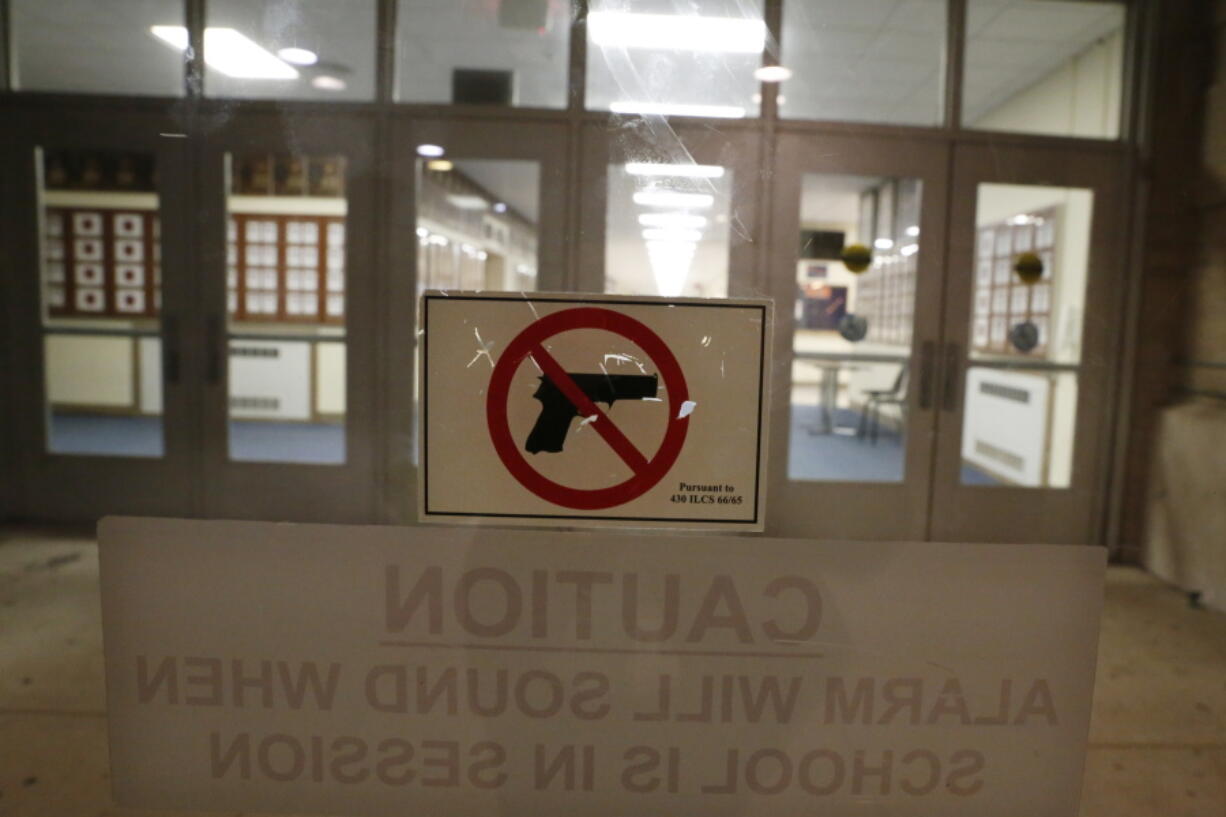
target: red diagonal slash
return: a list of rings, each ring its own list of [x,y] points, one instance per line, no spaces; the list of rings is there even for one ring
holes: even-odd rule
[[[630,468],[638,476],[648,468],[648,461],[602,410],[578,387],[561,366],[539,343],[532,347],[530,354],[541,368],[543,372],[584,417],[596,416],[598,418],[591,425]]]

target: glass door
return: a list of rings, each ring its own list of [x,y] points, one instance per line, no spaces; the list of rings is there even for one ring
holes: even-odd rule
[[[786,133],[780,136],[775,180],[770,292],[776,300],[771,466],[773,480],[769,529],[774,535],[858,539],[919,539],[925,536],[936,416],[934,392],[942,295],[947,153],[939,144]]]
[[[190,191],[185,136],[180,125],[161,116],[48,114],[29,112],[11,125],[4,163],[10,193],[4,203],[8,323],[14,342],[10,359],[14,388],[5,398],[17,427],[36,430],[17,439],[22,512],[30,515],[88,519],[104,513],[192,514],[193,508],[195,410],[189,389],[198,361],[183,344],[191,323],[192,279],[187,273],[192,247],[185,220]]]
[[[325,521],[365,521],[375,516],[379,492],[375,438],[375,349],[377,333],[374,251],[375,220],[373,126],[362,119],[319,116],[299,119],[254,115],[237,117],[210,135],[200,157],[202,205],[198,221],[203,292],[205,462],[204,495],[206,514],[218,517],[292,518]]]
[[[419,383],[416,365],[418,297],[427,290],[453,290],[515,292],[562,291],[572,287],[566,276],[570,248],[565,239],[568,222],[565,200],[567,173],[566,126],[552,123],[492,121],[451,121],[406,118],[392,123],[392,140],[396,146],[389,223],[388,295],[383,305],[388,334],[385,401],[390,425],[389,472],[384,498],[387,517],[406,523],[415,519]],[[493,366],[489,353],[500,339],[482,337],[479,326],[474,328],[472,366]]]
[[[1122,210],[1126,177],[1118,152],[972,145],[958,148],[954,166],[948,285],[939,406],[939,434],[930,535],[937,540],[1087,543],[1098,540],[1104,512],[1114,366],[1122,319],[1124,236]]]

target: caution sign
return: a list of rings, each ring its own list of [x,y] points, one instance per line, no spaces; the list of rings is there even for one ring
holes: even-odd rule
[[[427,293],[422,300],[419,512],[425,518],[571,526],[583,520],[642,526],[763,528],[767,349],[771,315],[769,301],[584,297],[514,294]]]

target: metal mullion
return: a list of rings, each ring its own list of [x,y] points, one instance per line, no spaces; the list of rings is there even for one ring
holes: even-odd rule
[[[376,57],[375,100],[380,106],[390,104],[394,101],[395,85],[396,30],[397,24],[398,0],[378,0],[376,26]]]
[[[186,98],[197,99],[204,95],[204,33],[206,22],[206,0],[185,0],[184,23],[188,32],[189,48],[185,55],[185,69],[184,84]]]
[[[0,0],[0,92],[12,90],[12,79],[17,76],[16,70],[14,40],[11,23],[10,0]]]
[[[585,108],[586,104],[587,17],[590,8],[589,0],[571,0],[572,16],[568,48],[568,63],[565,149],[566,153],[565,180],[562,193],[566,198],[564,209],[566,216],[564,235],[568,238],[562,278],[564,289],[572,291],[579,289],[583,219],[581,203],[585,189],[583,175],[586,171],[583,159]]]
[[[966,46],[967,0],[947,0],[947,20],[944,69],[944,126],[947,131],[957,131],[961,129],[962,109],[962,95]]]
[[[782,32],[783,0],[765,0],[763,15],[767,33],[767,38],[761,61],[762,66],[780,65],[782,53]],[[759,82],[760,100],[759,117],[767,123],[765,138],[771,136],[771,126],[778,117],[777,93],[779,88],[779,82]]]

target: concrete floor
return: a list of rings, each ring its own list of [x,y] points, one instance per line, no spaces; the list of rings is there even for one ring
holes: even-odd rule
[[[1223,817],[1226,813],[1226,614],[1192,608],[1183,594],[1132,568],[1111,568],[1108,577],[1082,813],[1086,817]],[[0,814],[4,817],[58,817],[62,815],[156,815],[110,805],[96,546],[86,536],[0,528]]]

